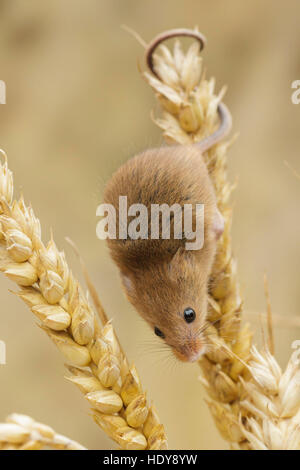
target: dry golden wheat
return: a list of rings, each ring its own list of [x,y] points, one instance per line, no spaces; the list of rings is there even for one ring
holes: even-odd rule
[[[37,422],[28,416],[14,413],[8,416],[5,423],[0,423],[0,450],[39,450],[45,448],[51,448],[57,450],[85,450],[87,449],[75,441],[74,441],[60,434],[58,434],[50,427],[44,424]]]
[[[228,201],[233,187],[228,181],[226,171],[227,151],[232,142],[222,142],[205,153],[205,160],[216,191],[218,206],[225,220],[225,231],[219,242],[217,255],[211,276],[208,318],[212,324],[207,331],[212,348],[199,362],[202,372],[201,380],[209,395],[208,405],[220,432],[233,448],[251,449],[300,449],[300,369],[290,361],[283,374],[278,364],[267,348],[260,354],[252,345],[252,333],[248,324],[241,326],[242,301],[240,295],[236,269],[236,263],[232,255],[230,234],[232,211]],[[173,53],[164,45],[160,45],[160,53],[153,56],[153,73],[147,71],[143,73],[147,82],[153,89],[162,109],[162,117],[153,119],[163,131],[163,135],[168,143],[189,143],[196,142],[212,133],[217,123],[218,117],[217,108],[224,95],[225,87],[217,96],[214,91],[215,79],[206,79],[202,69],[202,59],[199,53],[199,44],[194,41],[185,54],[178,39],[175,43]]]
[[[23,199],[13,202],[13,185],[12,176],[5,163],[0,168],[1,223],[0,242],[0,270],[22,287],[19,294],[39,319],[47,333],[71,364],[68,368],[71,375],[68,379],[77,385],[92,405],[94,420],[124,449],[162,449],[166,447],[166,437],[153,408],[148,407],[135,367],[129,367],[110,322],[101,329],[79,285],[69,270],[63,253],[58,251],[52,239],[46,248],[42,243],[39,223],[30,207],[26,207]],[[217,255],[211,278],[209,318],[211,324],[208,334],[213,347],[199,363],[203,371],[202,381],[210,397],[208,404],[220,432],[231,444],[232,448],[250,449],[300,449],[300,384],[299,369],[291,360],[284,374],[269,350],[259,353],[252,344],[252,333],[248,325],[241,327],[242,302],[236,275],[236,264],[232,256],[230,230],[232,212],[228,202],[233,186],[228,183],[226,173],[226,154],[230,143],[224,141],[206,153],[205,158],[217,195],[219,208],[225,218],[225,231],[219,243]],[[161,46],[161,55],[156,55],[154,65],[159,79],[147,72],[143,76],[154,90],[163,110],[162,118],[156,120],[168,142],[184,143],[198,141],[213,131],[217,120],[217,107],[224,94],[224,88],[217,97],[214,93],[214,79],[206,80],[202,72],[202,63],[198,44],[192,44],[187,53],[183,53],[180,43],[176,41],[173,55],[165,46]],[[97,307],[105,320],[102,307]]]
[[[97,305],[105,324],[101,327],[97,318],[83,291],[67,265],[64,253],[58,250],[52,237],[47,246],[42,243],[40,224],[31,207],[27,207],[22,196],[18,201],[13,199],[13,178],[4,154],[5,161],[0,166],[0,271],[22,288],[17,294],[29,307],[34,315],[40,320],[42,328],[59,349],[69,364],[68,369],[70,373],[68,379],[79,388],[92,407],[92,415],[97,424],[123,449],[165,449],[167,445],[166,435],[153,406],[149,406],[136,369],[134,365],[130,366],[121,349],[111,322],[105,322],[106,317],[101,306]]]

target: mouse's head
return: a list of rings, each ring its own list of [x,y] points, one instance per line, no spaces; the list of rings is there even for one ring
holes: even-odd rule
[[[170,347],[178,359],[191,362],[196,361],[206,350],[206,341],[204,331],[206,323],[207,303],[207,285],[213,257],[212,250],[201,250],[201,255],[180,248],[170,261],[153,265],[145,269],[133,272],[128,272],[122,275],[123,283],[128,299],[151,327],[154,333],[165,341]]]

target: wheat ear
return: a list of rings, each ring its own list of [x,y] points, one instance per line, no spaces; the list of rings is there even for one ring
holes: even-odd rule
[[[52,428],[47,425],[37,422],[29,416],[15,413],[8,416],[5,423],[0,423],[0,450],[40,450],[44,448],[49,448],[57,450],[85,450],[87,449],[75,441],[55,432]]]
[[[13,200],[13,174],[8,168],[6,155],[4,153],[4,163],[0,165],[0,270],[11,280],[22,288],[17,294],[28,306],[40,322],[42,328],[58,348],[69,364],[68,369],[70,373],[68,380],[78,387],[92,407],[92,415],[97,424],[123,449],[165,449],[167,445],[166,435],[154,407],[149,405],[135,366],[130,366],[121,349],[112,325],[109,321],[102,327],[78,282],[68,267],[64,253],[58,250],[52,237],[47,246],[42,243],[40,223],[30,206],[26,206],[23,197],[18,200]]]
[[[241,326],[242,303],[236,272],[236,262],[232,255],[230,230],[232,214],[229,199],[234,186],[228,182],[226,170],[227,152],[232,142],[228,141],[214,146],[204,156],[215,189],[219,209],[225,219],[225,230],[219,241],[216,259],[211,275],[208,319],[211,325],[206,331],[211,347],[209,351],[199,362],[202,372],[201,380],[209,394],[208,404],[221,435],[235,448],[250,449],[269,448],[267,449],[300,448],[300,370],[291,360],[283,374],[273,355],[266,349],[260,354],[252,345],[252,332],[248,324]],[[184,144],[197,142],[209,135],[215,130],[218,119],[218,106],[226,92],[224,86],[218,95],[215,94],[215,79],[205,79],[198,43],[204,44],[204,37],[196,29],[192,31],[184,30],[175,30],[163,33],[151,42],[146,51],[146,61],[151,70],[143,72],[144,78],[153,90],[161,106],[162,116],[153,120],[163,131],[163,135],[168,143]],[[197,38],[184,54],[180,41],[176,40],[173,52],[164,45],[160,45],[159,53],[150,58],[154,51],[153,45],[157,46],[165,39],[182,35]]]

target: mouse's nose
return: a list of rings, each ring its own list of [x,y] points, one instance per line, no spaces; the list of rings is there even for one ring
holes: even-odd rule
[[[206,350],[205,346],[201,341],[197,340],[195,343],[191,344],[187,344],[175,350],[176,349],[173,350],[176,357],[180,360],[184,362],[194,362],[200,359],[200,358],[204,353],[205,355]]]

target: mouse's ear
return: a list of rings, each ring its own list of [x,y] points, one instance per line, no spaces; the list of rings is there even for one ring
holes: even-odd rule
[[[122,272],[120,273],[122,282],[125,289],[128,294],[132,294],[134,291],[134,286],[132,281],[129,276]]]
[[[224,231],[224,225],[225,225],[223,216],[222,215],[218,209],[216,209],[212,227],[214,234],[215,232],[216,239],[219,239],[223,233]]]
[[[178,280],[180,276],[188,274],[189,268],[193,269],[195,261],[194,251],[186,250],[184,247],[178,249],[168,264],[168,270],[171,277]]]

